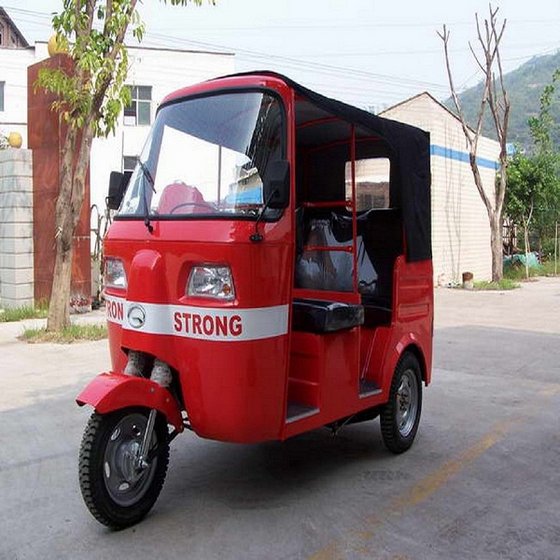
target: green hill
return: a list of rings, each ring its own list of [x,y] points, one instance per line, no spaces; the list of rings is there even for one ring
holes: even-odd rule
[[[519,145],[524,148],[531,148],[531,139],[527,122],[530,117],[538,114],[540,106],[540,96],[545,86],[551,82],[554,71],[560,67],[560,51],[553,55],[535,57],[504,76],[504,81],[511,103],[511,109],[508,141]],[[480,104],[480,99],[482,88],[482,83],[461,93],[459,98],[468,121],[471,125],[476,122],[476,118]],[[560,92],[556,91],[554,102],[551,108],[551,112],[557,125],[553,133],[553,137],[556,143],[560,144]],[[495,131],[488,111],[483,128],[483,133],[495,139]],[[453,110],[455,109],[451,98],[443,103]]]

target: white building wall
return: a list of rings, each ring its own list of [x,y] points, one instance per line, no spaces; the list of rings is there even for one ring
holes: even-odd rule
[[[432,240],[434,279],[438,285],[461,281],[462,272],[472,272],[477,280],[486,280],[491,278],[490,226],[486,209],[475,185],[468,159],[468,150],[461,125],[458,119],[427,94],[423,94],[384,112],[382,116],[410,124],[429,131],[431,136],[432,210]],[[480,138],[478,152],[480,173],[487,193],[493,193],[495,177],[495,165],[499,152],[499,143],[488,138]]]
[[[5,135],[13,131],[18,132],[22,135],[23,141],[22,147],[27,149],[27,67],[49,56],[48,55],[46,43],[39,43],[34,47],[18,49],[6,48],[0,48],[0,81],[5,82],[4,93],[4,111],[0,111],[0,132]]]

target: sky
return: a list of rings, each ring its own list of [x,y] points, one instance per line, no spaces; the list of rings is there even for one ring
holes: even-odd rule
[[[477,48],[475,13],[483,20],[488,17],[488,0],[384,0],[216,0],[215,5],[173,7],[156,0],[144,0],[138,8],[146,24],[145,46],[163,46],[171,48],[235,52],[237,71],[268,69],[278,71],[319,92],[376,112],[426,90],[440,100],[450,96],[441,40],[436,33],[445,23],[450,31],[451,62],[455,84],[460,91],[475,84],[482,78],[469,48],[469,41]],[[499,8],[499,21],[507,20],[501,51],[505,72],[514,69],[535,56],[556,53],[560,48],[560,0],[500,0],[492,3]],[[61,10],[63,0],[6,0],[2,4],[30,42],[48,39],[52,33],[50,23],[51,13]]]

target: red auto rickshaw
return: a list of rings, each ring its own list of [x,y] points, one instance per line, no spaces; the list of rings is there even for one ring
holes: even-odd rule
[[[229,76],[188,87],[169,95],[159,107],[150,135],[129,181],[117,172],[111,174],[108,205],[118,211],[104,241],[104,282],[112,369],[96,377],[77,397],[78,405],[90,404],[95,410],[84,433],[79,460],[79,481],[85,503],[97,520],[112,528],[128,527],[143,518],[157,500],[167,472],[170,440],[188,428],[203,438],[243,443],[283,440],[326,425],[335,432],[344,425],[380,417],[383,441],[389,450],[399,454],[411,447],[418,428],[422,403],[422,384],[428,385],[432,373],[433,287],[430,221],[430,154],[428,134],[416,128],[382,118],[318,94],[276,73],[261,72]]]

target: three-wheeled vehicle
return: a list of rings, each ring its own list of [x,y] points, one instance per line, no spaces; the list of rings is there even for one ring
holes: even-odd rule
[[[431,382],[433,303],[430,225],[430,160],[427,132],[377,116],[320,95],[272,72],[260,72],[224,77],[182,89],[168,96],[160,106],[148,140],[127,185],[120,173],[112,173],[108,202],[118,212],[105,240],[105,294],[112,368],[96,377],[76,398],[79,405],[90,404],[95,410],[84,433],[79,460],[79,480],[85,504],[100,522],[115,529],[135,524],[150,510],[160,493],[168,465],[170,441],[187,428],[204,438],[243,443],[283,440],[326,425],[335,431],[346,424],[380,417],[382,437],[387,448],[397,454],[410,448],[418,428],[422,403],[422,385]]]

